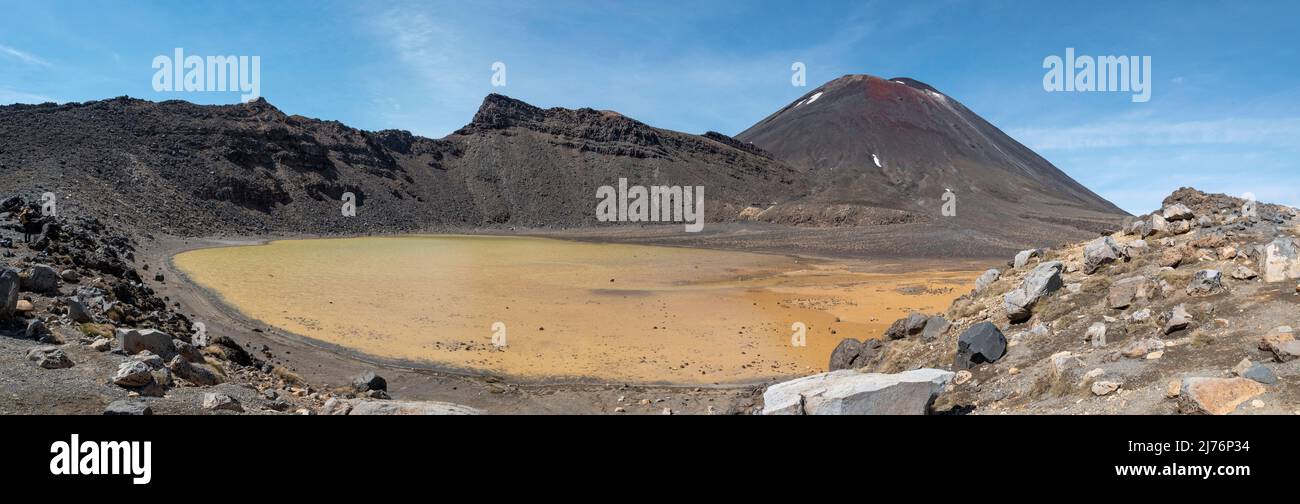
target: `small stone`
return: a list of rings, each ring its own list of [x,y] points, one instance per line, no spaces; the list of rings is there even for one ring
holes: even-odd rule
[[[1265,402],[1261,400],[1257,399],[1251,401],[1251,406],[1254,408],[1262,408],[1265,406]]]
[[[1094,348],[1100,348],[1106,346],[1106,332],[1107,328],[1105,323],[1101,322],[1096,322],[1091,325],[1086,332],[1085,337],[1085,342],[1090,342]]]
[[[141,387],[153,381],[152,369],[145,363],[135,360],[128,360],[120,365],[112,380],[114,384],[125,387]]]
[[[144,400],[138,400],[124,399],[114,401],[107,406],[103,413],[105,416],[148,416],[153,414],[152,410]]]
[[[1177,398],[1180,394],[1181,382],[1177,380],[1172,380],[1168,382],[1165,394],[1167,398]]]
[[[1164,351],[1155,351],[1147,354],[1145,357],[1146,360],[1155,360],[1160,359],[1163,355]]]
[[[1109,381],[1097,381],[1092,384],[1091,391],[1095,396],[1105,396],[1119,389],[1121,385],[1119,382]]]
[[[1007,372],[1011,375],[1016,375],[1020,373],[1020,369],[1017,367],[1011,367]]]
[[[972,377],[972,373],[967,370],[961,370],[956,373],[953,383],[957,385],[961,385],[969,381]]]
[[[112,346],[110,340],[106,338],[98,338],[89,345],[91,349],[100,352],[105,352],[110,350]]]
[[[202,405],[204,409],[215,411],[224,411],[243,412],[244,410],[242,406],[236,398],[224,393],[205,393]]]
[[[1243,376],[1247,370],[1251,368],[1253,364],[1248,358],[1243,358],[1238,364],[1234,366],[1232,370],[1235,375],[1239,376]]]
[[[72,367],[74,364],[63,351],[55,347],[40,347],[29,350],[26,355],[27,359],[36,362],[39,367],[46,369],[60,369]]]

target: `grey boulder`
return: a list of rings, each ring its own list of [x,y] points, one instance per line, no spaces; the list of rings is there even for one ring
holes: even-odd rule
[[[763,415],[922,415],[927,413],[934,400],[954,377],[952,372],[927,368],[893,374],[863,373],[853,370],[840,370],[801,378],[773,385],[764,392]]]
[[[996,326],[989,322],[982,322],[969,328],[959,336],[954,368],[959,369],[968,369],[984,363],[995,362],[1005,354],[1007,346],[1007,341],[1004,335]]]

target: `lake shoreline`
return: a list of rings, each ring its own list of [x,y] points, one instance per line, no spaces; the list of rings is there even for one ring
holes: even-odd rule
[[[478,407],[490,411],[536,413],[563,411],[608,413],[627,391],[653,391],[667,397],[688,389],[692,396],[713,396],[706,400],[718,403],[719,409],[740,408],[753,400],[753,392],[764,386],[802,373],[794,372],[786,376],[773,376],[768,379],[711,383],[632,382],[624,380],[604,380],[581,376],[534,379],[412,361],[379,357],[279,329],[240,312],[216,294],[189,279],[172,262],[172,257],[182,252],[218,247],[265,244],[279,240],[309,238],[304,236],[233,239],[228,237],[200,239],[166,238],[157,240],[142,250],[148,263],[163,265],[170,282],[162,289],[198,319],[205,321],[213,331],[222,331],[248,343],[251,349],[269,348],[272,354],[316,384],[346,384],[350,376],[363,370],[377,369],[386,374],[401,398],[451,401]],[[533,233],[518,233],[510,236],[540,236]],[[799,258],[818,262],[826,258]],[[784,257],[800,257],[787,254],[773,254]],[[544,238],[558,238],[550,235],[540,235]],[[310,237],[331,239],[340,237]]]

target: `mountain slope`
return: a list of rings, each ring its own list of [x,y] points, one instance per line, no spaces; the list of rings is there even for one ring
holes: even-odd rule
[[[923,83],[905,78],[886,80],[864,75],[847,75],[817,88],[741,133],[736,138],[763,149],[805,173],[813,189],[806,202],[814,204],[848,204],[886,208],[915,214],[926,220],[939,220],[943,192],[949,188],[958,196],[957,217],[944,220],[958,228],[1034,241],[1056,232],[1057,239],[1080,238],[1117,224],[1124,212],[1086,188],[952,98]]]
[[[596,188],[626,177],[631,185],[705,185],[707,221],[729,220],[750,204],[770,204],[800,192],[796,172],[764,153],[718,134],[698,136],[653,128],[612,112],[539,108],[499,95],[490,95],[470,125],[444,139],[427,139],[402,131],[365,132],[334,122],[287,115],[263,100],[238,105],[202,106],[179,101],[155,102],[124,98],[76,104],[0,106],[0,179],[7,193],[20,192],[34,199],[47,190],[57,193],[60,213],[86,213],[130,223],[133,228],[182,235],[285,233],[364,233],[417,230],[440,226],[474,227],[493,225],[562,227],[595,225]],[[340,197],[350,191],[359,199],[356,217],[342,217]]]

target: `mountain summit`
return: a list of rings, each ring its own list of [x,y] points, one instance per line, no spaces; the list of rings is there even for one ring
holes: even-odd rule
[[[811,188],[807,203],[861,205],[913,213],[926,220],[939,220],[943,194],[950,189],[957,197],[957,215],[949,221],[958,227],[1005,236],[1019,236],[1036,242],[1032,235],[1079,236],[1113,226],[1126,213],[1088,189],[954,99],[931,86],[910,78],[883,79],[865,75],[846,75],[814,89],[738,135],[737,139],[757,146],[804,173]]]

